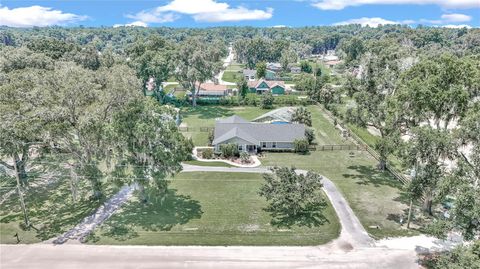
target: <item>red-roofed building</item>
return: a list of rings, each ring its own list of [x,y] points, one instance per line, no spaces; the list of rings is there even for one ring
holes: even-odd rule
[[[197,81],[196,86],[196,96],[199,97],[222,97],[231,94],[231,89],[228,89],[226,85],[222,85],[213,83],[206,83],[208,82],[202,83],[198,83]]]
[[[330,68],[332,68],[336,65],[342,62],[339,60],[329,60],[331,61],[326,61],[325,64],[326,65]]]

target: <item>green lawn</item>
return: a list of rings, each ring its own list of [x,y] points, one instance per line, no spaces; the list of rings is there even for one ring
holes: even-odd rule
[[[376,143],[380,140],[380,137],[376,136],[372,134],[365,128],[360,127],[354,124],[347,124],[348,128],[353,132],[368,145],[373,148],[374,148]]]
[[[333,126],[325,117],[319,107],[313,105],[308,107],[308,109],[312,115],[312,126],[315,130],[316,139],[316,143],[319,145],[345,144],[351,144],[351,142],[346,139],[341,137],[340,131]]]
[[[170,85],[166,85],[163,89],[166,93],[170,93],[174,88],[181,88],[181,86],[177,84],[168,84]]]
[[[344,194],[350,205],[366,228],[373,236],[378,237],[400,235],[409,233],[398,224],[398,218],[407,207],[402,190],[402,184],[394,179],[389,173],[382,173],[376,170],[376,160],[364,151],[355,151],[355,157],[350,157],[349,151],[317,151],[307,155],[300,155],[289,153],[266,153],[266,157],[261,160],[263,165],[269,166],[276,165],[293,165],[298,168],[314,170],[330,178]],[[218,107],[200,107],[186,111],[185,121],[189,122],[189,126],[213,126],[215,117],[237,114],[246,118],[251,119],[265,112],[253,107],[237,108]],[[340,132],[325,117],[320,109],[315,106],[308,106],[312,114],[312,124],[315,129],[317,145],[344,144],[351,144],[351,142],[341,137]],[[197,145],[204,145],[207,140],[207,133],[194,133],[192,137]],[[377,225],[382,229],[371,229],[367,227]]]
[[[355,213],[369,233],[378,238],[387,236],[404,235],[409,233],[398,224],[398,218],[408,208],[408,203],[403,192],[401,183],[393,178],[388,172],[381,172],[376,169],[377,161],[365,151],[354,151],[355,155],[350,157],[350,151],[316,151],[306,155],[301,155],[290,153],[267,153],[265,157],[261,159],[262,164],[266,166],[283,166],[287,165],[302,169],[316,171],[332,180],[344,195]],[[380,225],[380,229],[372,229],[368,226]]]
[[[364,226],[374,237],[394,236],[408,233],[398,223],[399,216],[407,207],[401,183],[393,178],[388,172],[382,173],[376,170],[377,161],[365,151],[355,151],[355,157],[350,157],[350,151],[317,151],[305,156],[285,153],[281,154],[268,154],[265,159],[261,160],[263,165],[281,165],[285,163],[301,168],[315,170],[331,179],[342,191]],[[339,131],[333,127],[332,123],[327,120],[320,109],[316,106],[309,106],[312,116],[312,124],[315,129],[318,144],[351,144],[351,142],[341,137]],[[371,134],[366,129],[353,126],[348,126],[362,139],[368,144],[373,146],[377,138]],[[379,225],[382,229],[371,229],[367,227]]]
[[[143,204],[134,199],[123,207],[121,212],[114,215],[91,235],[88,242],[94,244],[157,245],[320,245],[338,237],[340,228],[338,220],[330,204],[325,213],[328,222],[322,225],[310,228],[294,226],[290,228],[270,226],[271,216],[262,209],[266,207],[266,201],[257,194],[263,181],[261,175],[246,173],[213,173],[197,172],[193,173],[181,173],[174,178],[171,184],[169,193],[163,204],[159,201],[152,201],[148,204]]]
[[[191,137],[195,146],[206,146],[208,143],[208,132],[201,132],[199,127],[214,127],[215,121],[216,118],[225,117],[236,115],[243,117],[248,120],[253,119],[269,111],[258,107],[233,107],[211,106],[199,106],[195,107],[186,107],[181,109],[182,122],[186,123],[190,131],[182,133],[187,137]]]
[[[243,73],[239,72],[235,72],[227,71],[223,73],[222,80],[229,82],[236,83],[241,77],[242,79]]]
[[[233,63],[228,66],[227,65],[226,71],[232,71],[234,72],[243,71],[244,68],[245,70],[245,65],[237,63]]]

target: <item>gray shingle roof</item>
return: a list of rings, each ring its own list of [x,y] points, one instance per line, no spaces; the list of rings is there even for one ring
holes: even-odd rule
[[[305,138],[305,126],[302,124],[281,124],[259,123],[248,122],[240,117],[235,116],[238,122],[231,122],[231,117],[224,120],[216,120],[214,135],[215,138],[213,142],[214,145],[228,140],[237,137],[250,142],[253,144],[258,144],[261,142],[292,142],[296,139],[301,139]],[[245,122],[241,122],[242,119]]]
[[[217,122],[220,123],[248,123],[248,121],[239,116],[235,115],[231,116],[230,117],[217,119]]]
[[[246,76],[256,76],[256,70],[248,69],[244,69],[243,71],[243,75]]]

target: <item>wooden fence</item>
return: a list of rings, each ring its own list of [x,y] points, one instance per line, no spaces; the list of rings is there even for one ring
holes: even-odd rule
[[[215,128],[213,127],[201,127],[197,128],[189,127],[179,127],[179,131],[184,132],[193,132],[197,131],[202,132],[209,132],[213,130]]]
[[[365,147],[361,145],[351,144],[337,144],[335,145],[312,145],[310,146],[310,150],[317,151],[315,150],[322,151],[332,151],[351,150],[365,150]]]
[[[348,132],[348,136],[358,145],[362,147],[373,157],[378,161],[380,161],[380,155],[352,131],[351,131],[349,127],[336,117],[329,111],[322,106],[324,105],[319,105],[320,109],[329,117],[331,121],[336,121],[339,126]],[[388,163],[387,160],[386,168],[395,178],[404,184],[408,183],[410,180],[406,177],[399,171]]]

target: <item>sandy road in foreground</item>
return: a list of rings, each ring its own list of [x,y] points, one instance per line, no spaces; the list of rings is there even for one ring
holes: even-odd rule
[[[18,268],[42,268],[51,269],[60,268],[64,269],[75,268],[182,268],[287,268],[390,268],[394,269],[417,268],[414,250],[395,250],[384,248],[357,248],[349,250],[344,250],[339,246],[331,243],[320,247],[175,247],[117,246],[102,246],[75,244],[58,245],[46,244],[20,245],[0,245],[1,266],[3,269]]]

